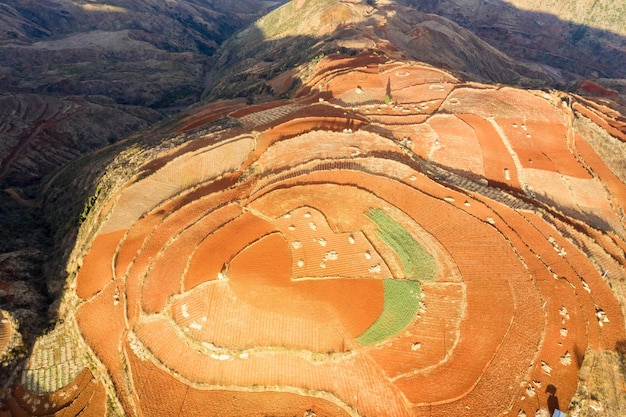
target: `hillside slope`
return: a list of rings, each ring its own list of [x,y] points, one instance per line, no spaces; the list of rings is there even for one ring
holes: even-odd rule
[[[59,289],[45,277],[50,264],[56,277],[60,270],[50,254],[60,224],[76,226],[79,217],[68,217],[74,206],[59,208],[59,217],[50,221],[44,218],[46,184],[67,164],[90,152],[110,145],[161,120],[198,100],[204,88],[204,74],[213,53],[227,37],[277,5],[281,1],[213,2],[189,0],[173,2],[150,0],[82,1],[60,1],[8,0],[0,3],[0,228],[2,235],[0,246],[0,282],[16,289],[1,289],[0,304],[19,317],[26,340],[30,340],[47,325],[46,312],[51,302],[59,296]],[[82,210],[84,196],[74,203]]]
[[[142,415],[312,416],[535,415],[561,408],[585,417],[601,406],[609,416],[626,413],[623,372],[626,300],[626,171],[626,122],[623,96],[573,71],[561,73],[584,86],[585,95],[551,88],[563,82],[550,65],[515,58],[448,18],[417,10],[404,1],[297,0],[286,4],[224,42],[203,85],[205,100],[172,117],[72,162],[45,184],[41,199],[25,187],[9,189],[0,208],[13,212],[20,208],[31,217],[7,217],[26,249],[1,258],[0,296],[11,304],[0,329],[0,348],[18,330],[35,337],[46,310],[55,323],[32,346],[26,361],[17,361],[24,349],[2,353],[7,384],[0,393],[0,415]],[[105,99],[60,98],[28,107],[18,100],[40,96],[26,92],[10,95],[20,112],[7,116],[5,127],[26,116],[36,121],[29,139],[69,131],[62,123],[75,112],[97,118],[113,110],[149,119],[151,111]],[[106,5],[83,4],[80,9],[119,13],[126,2]],[[98,122],[91,130],[75,129],[85,137],[101,135],[114,125]],[[44,243],[35,248],[21,232],[30,220],[35,226],[32,238]],[[46,47],[67,46],[71,36],[50,40]],[[46,253],[51,253],[42,271],[32,265]],[[94,31],[82,43],[106,41]],[[4,179],[15,181],[11,170],[3,170]],[[137,129],[129,117],[123,129]]]
[[[109,2],[75,1],[64,0],[56,2],[9,0],[0,5],[0,95],[3,110],[1,124],[0,157],[3,173],[0,177],[0,184],[23,186],[35,185],[44,177],[79,155],[106,145],[152,124],[158,119],[198,100],[204,88],[204,73],[211,57],[223,40],[281,2],[250,1],[243,4],[222,1],[212,2],[189,0],[174,3],[151,0],[126,0]],[[58,149],[58,155],[51,155],[50,148]],[[46,134],[38,135],[44,126]]]

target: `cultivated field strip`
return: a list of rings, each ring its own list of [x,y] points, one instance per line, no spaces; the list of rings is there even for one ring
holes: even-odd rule
[[[434,147],[431,157],[433,161],[445,166],[453,166],[480,176],[485,177],[483,158],[483,152],[479,142],[472,128],[455,116],[449,116],[437,115],[430,118],[427,123],[437,132],[439,144]]]
[[[80,341],[75,340],[74,334],[75,330],[70,329],[66,326],[57,326],[50,332],[39,338],[35,344],[28,362],[21,375],[21,383],[24,388],[34,393],[50,393],[61,389],[66,386],[78,376],[86,366],[86,358],[81,352]]]
[[[531,138],[541,152],[551,160],[559,173],[565,176],[587,179],[592,178],[591,174],[582,166],[580,162],[572,152],[563,152],[564,145],[568,147],[571,146],[567,137],[568,131],[568,127],[562,124],[555,124],[538,121],[529,120],[522,126],[521,131],[526,133],[527,138]]]
[[[293,250],[292,267],[292,275],[293,279],[322,276],[353,278],[363,277],[376,278],[391,278],[391,273],[384,262],[361,231],[338,233],[332,231],[326,219],[319,210],[308,207],[301,207],[283,215],[273,222],[286,238]]]
[[[579,282],[576,271],[563,259],[563,252],[552,234],[545,235],[537,232],[535,224],[540,224],[544,234],[554,232],[535,215],[529,214],[524,218],[506,208],[498,208],[498,212],[508,227],[501,229],[520,255],[534,278],[543,300],[543,308],[545,316],[544,339],[552,342],[537,344],[537,358],[542,362],[536,361],[526,382],[526,388],[519,397],[518,404],[527,413],[533,412],[537,399],[546,396],[538,389],[557,378],[570,382],[559,382],[559,388],[565,395],[574,395],[577,385],[575,376],[580,365],[574,358],[586,342],[585,336],[593,333],[595,323],[589,321],[590,317],[581,310],[581,304],[586,302],[584,292],[576,294],[572,292],[571,283]],[[540,258],[535,254],[542,254]],[[541,259],[541,263],[536,262]]]
[[[311,390],[329,392],[344,400],[352,396],[346,393],[358,391],[357,406],[363,413],[379,414],[383,412],[387,415],[397,416],[408,415],[403,401],[397,397],[398,393],[380,377],[375,366],[364,357],[354,355],[339,361],[312,362],[297,355],[288,355],[272,352],[262,352],[251,354],[246,358],[218,359],[200,353],[181,344],[170,326],[163,326],[162,331],[157,333],[139,328],[138,336],[145,341],[146,347],[150,346],[154,355],[162,361],[163,365],[187,379],[195,382],[221,386],[251,386],[256,384],[269,387],[298,386]],[[395,397],[396,401],[385,406],[380,402]],[[165,343],[158,342],[165,339]]]
[[[486,178],[495,181],[506,184],[518,189],[523,189],[520,183],[519,174],[515,162],[509,153],[500,136],[490,122],[473,114],[460,114],[456,116],[468,124],[472,127],[479,142],[482,151],[483,163]]]
[[[287,116],[304,107],[303,105],[293,104],[289,104],[280,106],[256,112],[240,117],[239,119],[247,128],[253,128],[270,123]]]
[[[610,196],[610,200],[617,215],[621,217],[626,211],[626,186],[612,171],[604,162],[593,149],[589,143],[579,135],[575,134],[575,146],[577,154],[584,162],[586,167],[599,177],[608,189]]]
[[[201,282],[208,279],[217,279],[223,263],[218,260],[207,260],[203,262],[200,257],[196,263],[192,262],[194,253],[189,253],[189,248],[198,248],[207,237],[221,228],[223,224],[232,221],[241,214],[241,209],[236,205],[228,205],[213,212],[190,225],[171,241],[168,245],[153,261],[149,268],[143,281],[142,302],[142,309],[149,313],[161,311],[170,296],[183,290],[185,277],[190,283],[196,281]]]
[[[233,259],[238,252],[257,239],[274,231],[273,226],[267,221],[245,211],[242,215],[227,223],[205,239],[194,252],[190,261],[188,272],[184,279],[183,287],[185,292],[208,279],[217,278],[222,268]]]
[[[160,367],[149,361],[141,361],[136,355],[130,355],[130,365],[136,370],[132,376],[134,385],[144,398],[158,398],[166,393],[168,401],[161,404],[155,402],[145,401],[140,404],[143,412],[148,415],[175,415],[179,413],[186,415],[194,415],[206,412],[207,405],[225,415],[238,415],[253,416],[261,412],[268,415],[285,416],[284,404],[289,404],[292,409],[300,411],[304,414],[308,410],[315,410],[317,414],[341,417],[354,416],[355,414],[343,403],[332,395],[293,387],[265,387],[258,385],[250,387],[233,386],[211,387],[193,384],[189,385],[183,381],[172,378],[170,370]]]
[[[116,252],[120,240],[124,235],[126,231],[123,230],[100,235],[94,241],[92,246],[95,250],[91,252],[84,258],[79,275],[91,277],[90,279],[77,278],[76,293],[81,299],[88,299],[94,295],[108,283],[113,280],[113,270],[112,259]],[[105,254],[108,256],[101,256]]]
[[[168,242],[176,236],[180,232],[181,228],[186,228],[189,224],[189,217],[184,216],[187,208],[193,219],[197,219],[204,215],[202,208],[206,208],[209,213],[222,205],[226,205],[232,193],[224,192],[212,198],[200,200],[198,204],[190,204],[186,206],[181,210],[177,211],[175,215],[167,217],[160,225],[149,230],[149,233],[142,244],[141,251],[137,253],[125,277],[127,288],[127,295],[129,299],[129,305],[139,309],[140,305],[139,302],[143,286],[143,282],[147,272],[149,271],[155,258],[167,247]],[[241,209],[236,204],[229,207],[226,211],[232,218],[241,213]],[[163,216],[158,212],[153,215],[159,217]],[[177,284],[175,288],[180,288]]]
[[[585,316],[585,320],[588,324],[586,332],[592,342],[591,347],[596,348],[600,347],[609,348],[614,345],[624,326],[624,321],[619,305],[597,269],[592,262],[592,258],[582,252],[568,240],[563,238],[559,243],[564,250],[562,258],[565,263],[561,264],[564,270],[554,270],[558,277],[565,277],[569,283],[573,285],[580,306]],[[547,230],[547,225],[536,222],[539,226]],[[604,317],[608,318],[608,321],[604,321]],[[598,253],[598,248],[593,251]],[[602,315],[597,314],[602,311]]]
[[[254,148],[255,140],[245,136],[208,149],[204,149],[190,155],[184,155],[174,159],[149,177],[131,185],[122,192],[105,223],[101,228],[100,233],[105,233],[121,229],[127,229],[145,213],[149,212],[159,204],[188,187],[213,179],[217,179],[219,176],[236,170]],[[116,211],[115,206],[124,208]],[[193,172],[193,174],[186,174],[186,172]]]
[[[347,337],[340,323],[336,322],[330,309],[320,310],[321,305],[312,301],[299,303],[298,307],[304,310],[309,310],[309,316],[298,315],[299,311],[291,311],[292,316],[285,313],[286,308],[275,307],[274,312],[241,300],[226,282],[216,282],[175,301],[172,305],[172,315],[182,332],[188,337],[202,344],[209,344],[234,350],[245,350],[257,347],[284,347],[290,349],[302,349],[318,352],[335,352],[342,351]],[[288,292],[284,290],[284,295],[289,296]],[[277,300],[273,298],[273,303],[278,304]]]
[[[584,116],[604,130],[611,136],[618,139],[622,142],[626,141],[626,125],[621,114],[620,113],[606,105],[602,104],[595,100],[590,100],[581,96],[569,97],[573,100],[572,109],[583,114]]]
[[[8,411],[14,416],[50,416],[77,415],[82,411],[86,411],[88,415],[99,416],[105,416],[105,391],[103,386],[95,381],[89,370],[85,369],[69,384],[51,394],[39,394],[30,392],[19,386],[14,389],[12,393],[13,397],[8,401]]]
[[[125,237],[116,255],[116,276],[122,277],[126,274],[128,269],[143,248],[148,238],[152,238],[153,230],[164,222],[166,226],[172,223],[171,215],[176,214],[179,218],[174,217],[174,222],[184,220],[193,222],[223,205],[226,205],[235,194],[231,191],[226,190],[222,191],[220,186],[227,189],[231,181],[230,177],[225,177],[226,181],[216,181],[200,187],[167,202],[136,221],[132,226]],[[211,191],[215,191],[214,195]]]
[[[393,338],[392,343],[386,344],[370,349],[368,353],[389,378],[394,380],[411,373],[415,370],[438,366],[447,359],[459,341],[459,324],[465,310],[465,286],[461,283],[441,283],[430,283],[422,285],[422,298],[423,306],[418,315],[405,331]]]

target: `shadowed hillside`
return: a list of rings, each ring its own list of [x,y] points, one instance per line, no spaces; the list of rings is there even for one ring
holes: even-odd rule
[[[623,64],[626,54],[625,30],[626,26],[626,10],[622,2],[609,0],[586,2],[524,1],[492,1],[474,0],[452,1],[407,0],[402,2],[422,11],[446,17],[468,29],[501,51],[514,58],[538,63],[551,68],[556,81],[567,82],[584,78],[597,78],[626,79],[626,70]]]

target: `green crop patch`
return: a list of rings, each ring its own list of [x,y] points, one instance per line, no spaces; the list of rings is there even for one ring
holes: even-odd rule
[[[382,313],[368,329],[355,340],[364,345],[370,345],[389,339],[406,328],[418,313],[421,296],[420,281],[433,281],[435,277],[435,260],[410,234],[403,226],[381,209],[371,209],[364,214],[378,226],[377,234],[385,244],[391,248],[401,261],[407,279],[403,280],[388,279],[383,281],[384,287],[384,303]]]
[[[381,209],[371,209],[364,214],[375,223],[378,227],[377,235],[397,254],[403,266],[407,279],[423,281],[433,281],[435,277],[435,262],[432,256],[417,242],[413,238],[405,228]]]
[[[371,345],[388,339],[405,329],[412,321],[418,312],[421,292],[419,282],[408,280],[399,280],[389,279],[383,281],[384,287],[384,304],[382,313],[372,325],[362,334],[356,338],[357,342],[363,345]]]

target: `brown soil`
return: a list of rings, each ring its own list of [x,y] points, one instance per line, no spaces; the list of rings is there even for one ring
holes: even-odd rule
[[[233,100],[221,100],[202,107],[183,119],[174,130],[175,133],[182,133],[202,126],[211,123],[244,106],[245,100],[243,99],[237,99]]]

